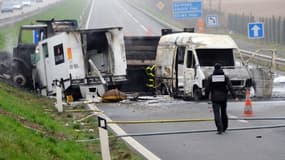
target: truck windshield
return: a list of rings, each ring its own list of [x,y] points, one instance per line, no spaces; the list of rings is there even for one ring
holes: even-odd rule
[[[235,63],[234,62],[233,49],[197,49],[196,51],[198,58],[200,66],[214,66],[216,62],[222,64],[222,66],[234,66]]]

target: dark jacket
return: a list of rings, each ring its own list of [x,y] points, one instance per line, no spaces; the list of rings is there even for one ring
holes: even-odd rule
[[[216,102],[223,102],[227,101],[228,93],[228,91],[230,91],[233,98],[236,98],[236,95],[234,91],[230,80],[228,76],[224,74],[223,70],[221,69],[215,69],[212,75],[209,76],[207,82],[205,90],[206,99],[207,98],[209,97],[209,94],[211,94],[211,101]]]

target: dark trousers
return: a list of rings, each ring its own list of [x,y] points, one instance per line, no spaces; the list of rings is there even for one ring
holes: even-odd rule
[[[215,122],[217,129],[217,130],[222,132],[226,130],[228,128],[228,124],[227,107],[227,102],[225,101],[223,102],[213,102],[212,104],[214,116]]]

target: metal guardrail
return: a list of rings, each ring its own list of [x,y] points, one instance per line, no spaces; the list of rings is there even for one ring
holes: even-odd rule
[[[271,64],[273,57],[271,56],[265,55],[255,52],[248,51],[246,50],[240,50],[242,56],[249,57],[251,57],[257,60],[263,61],[266,62],[270,62]],[[281,58],[275,58],[275,63],[276,65],[285,67],[285,59]]]

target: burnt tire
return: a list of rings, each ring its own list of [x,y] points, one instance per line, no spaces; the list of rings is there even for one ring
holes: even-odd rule
[[[17,86],[24,87],[26,85],[27,81],[25,77],[26,76],[24,76],[21,74],[14,74],[13,77],[13,83]]]

